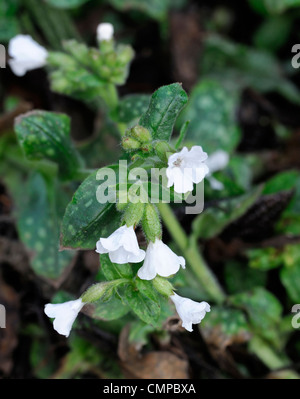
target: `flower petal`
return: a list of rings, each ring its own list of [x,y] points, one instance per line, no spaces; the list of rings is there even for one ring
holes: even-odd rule
[[[98,41],[111,40],[114,34],[114,28],[112,24],[110,23],[100,23],[97,28],[97,39]]]
[[[54,319],[53,326],[58,333],[67,337],[69,336],[72,326],[78,314],[82,308],[85,304],[80,297],[79,299],[58,304],[52,304],[50,303],[45,305],[44,311],[47,316]]]
[[[46,64],[46,60],[48,56],[48,52],[45,48],[35,41],[34,41],[30,35],[18,35],[10,40],[8,48],[8,53],[12,58],[8,62],[13,72],[18,76],[23,76],[27,71],[45,66]]]
[[[182,256],[177,256],[170,248],[159,239],[156,239],[155,243],[150,242],[147,249],[143,266],[138,270],[138,276],[142,279],[148,280],[152,280],[157,274],[163,277],[168,277],[174,274],[179,270],[180,266],[185,267],[185,260]]]

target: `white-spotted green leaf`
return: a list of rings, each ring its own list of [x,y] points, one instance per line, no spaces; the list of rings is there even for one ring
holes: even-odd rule
[[[23,199],[22,203],[18,202],[19,208],[17,214],[17,226],[20,238],[31,255],[31,267],[37,275],[53,279],[58,278],[69,264],[74,256],[74,251],[59,252],[59,218],[55,196],[61,200],[64,195],[53,183],[47,180],[39,173],[34,173],[25,184],[23,188]]]
[[[180,112],[188,100],[187,94],[179,83],[175,83],[161,87],[153,93],[148,109],[141,117],[139,124],[149,130],[152,135],[153,139],[166,140],[170,140],[175,122]]]
[[[141,284],[129,284],[124,290],[120,291],[120,295],[124,303],[128,305],[133,312],[144,322],[148,324],[155,325],[160,315],[160,303],[159,298],[153,287],[152,291],[148,284],[139,283]]]
[[[111,262],[111,261],[108,254],[102,254],[101,253],[100,258],[101,269],[106,279],[109,281],[122,278],[131,278],[133,277],[133,273],[131,267],[128,263],[124,264],[118,264]]]
[[[240,132],[237,123],[236,114],[239,98],[237,92],[233,91],[229,92],[220,83],[210,80],[203,80],[194,87],[190,95],[188,104],[182,112],[178,120],[178,126],[181,126],[186,120],[190,120],[186,136],[186,141],[194,144],[201,145],[205,152],[210,154],[220,149],[230,153],[235,149],[240,139]]]
[[[96,243],[100,237],[107,237],[120,226],[120,214],[116,211],[115,203],[113,198],[117,187],[115,183],[111,188],[111,203],[108,198],[104,198],[101,204],[97,198],[97,190],[103,181],[97,180],[97,171],[96,171],[85,179],[74,194],[72,199],[66,209],[61,228],[61,244],[62,248],[72,248],[95,249]],[[107,168],[113,170],[113,167]]]
[[[78,170],[82,163],[79,155],[72,143],[70,135],[70,120],[67,115],[44,111],[36,110],[20,116],[15,119],[15,130],[19,142],[28,160],[37,161],[46,159],[51,161],[58,165],[59,175],[63,180],[69,180],[75,177]]]

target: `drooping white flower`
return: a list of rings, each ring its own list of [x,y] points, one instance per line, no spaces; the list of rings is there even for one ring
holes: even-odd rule
[[[114,263],[123,264],[129,262],[137,263],[142,261],[145,256],[145,251],[139,248],[139,247],[136,235],[134,231],[133,226],[128,227],[124,225],[119,228],[107,238],[100,238],[96,244],[96,252],[102,254],[108,252],[110,260]]]
[[[182,256],[178,256],[165,244],[161,240],[157,238],[154,243],[151,240],[146,251],[145,259],[142,267],[138,271],[138,277],[145,280],[150,280],[154,279],[157,274],[163,277],[167,277],[172,275],[176,273],[180,268],[181,265],[185,269],[185,260]]]
[[[171,295],[170,298],[175,305],[177,312],[180,317],[182,321],[182,326],[189,332],[193,331],[192,324],[196,324],[200,323],[205,316],[206,312],[210,312],[210,306],[207,302],[203,301],[199,303],[192,300],[188,298],[182,297],[174,293],[174,295]]]
[[[69,336],[72,326],[78,314],[85,304],[80,297],[79,299],[66,302],[58,304],[53,304],[49,303],[45,305],[44,311],[46,315],[50,318],[54,318],[53,327],[58,333],[67,337]]]
[[[224,187],[223,183],[218,180],[214,177],[211,175],[215,172],[224,169],[227,165],[229,161],[229,154],[226,152],[222,150],[218,150],[208,156],[208,158],[206,161],[206,165],[207,165],[209,169],[209,173],[207,176],[207,178],[209,182],[212,189],[217,190],[222,190]]]
[[[114,28],[112,24],[110,23],[100,23],[97,28],[97,40],[99,41],[110,40],[113,38],[114,32]]]
[[[186,193],[193,190],[193,184],[201,182],[204,178],[209,172],[207,165],[203,162],[207,159],[207,154],[203,151],[201,146],[193,146],[190,151],[185,147],[178,153],[172,154],[168,159],[168,166],[166,173],[168,180],[168,187],[174,186],[175,192],[180,193]]]
[[[26,72],[35,69],[40,68],[46,65],[46,60],[48,56],[47,50],[33,39],[30,35],[25,35],[19,34],[10,40],[8,47],[8,53],[11,58],[7,61],[14,74],[18,76],[22,76],[26,74]]]

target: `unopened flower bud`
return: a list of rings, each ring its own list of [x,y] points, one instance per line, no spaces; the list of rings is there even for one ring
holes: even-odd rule
[[[128,45],[119,45],[118,48],[118,62],[123,65],[126,65],[133,59],[134,55],[134,51],[132,47]]]
[[[112,290],[113,286],[112,286],[111,282],[101,282],[103,283],[98,283],[94,284],[87,289],[83,294],[81,298],[83,302],[88,303],[94,302],[100,299],[109,299],[112,294]]]
[[[142,143],[147,143],[151,141],[152,139],[151,132],[150,134],[149,130],[139,125],[137,125],[133,127],[130,132],[131,137],[133,137],[140,141]]]
[[[138,203],[129,203],[125,210],[123,217],[124,221],[125,221],[127,226],[135,226],[139,223],[143,216],[145,205],[145,204],[141,202],[136,202]]]
[[[158,274],[152,281],[154,288],[161,294],[167,297],[169,297],[172,295],[174,295],[174,289],[171,283],[165,278],[161,277]]]
[[[145,209],[143,217],[142,224],[143,230],[148,240],[152,241],[153,243],[157,240],[155,239],[157,238],[161,239],[162,235],[161,223],[160,220],[158,212],[156,208],[153,204],[149,203],[145,205]]]
[[[124,150],[130,151],[138,149],[141,147],[141,143],[137,140],[131,137],[130,137],[127,136],[122,139],[122,146]]]

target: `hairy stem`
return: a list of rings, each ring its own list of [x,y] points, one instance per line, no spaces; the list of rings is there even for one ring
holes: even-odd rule
[[[182,252],[183,255],[201,284],[210,297],[217,303],[222,303],[226,297],[222,288],[214,275],[207,265],[200,253],[197,247],[197,243],[193,236],[190,241],[176,218],[169,205],[165,203],[159,203],[157,206],[160,212],[160,214],[165,225],[173,239]]]

